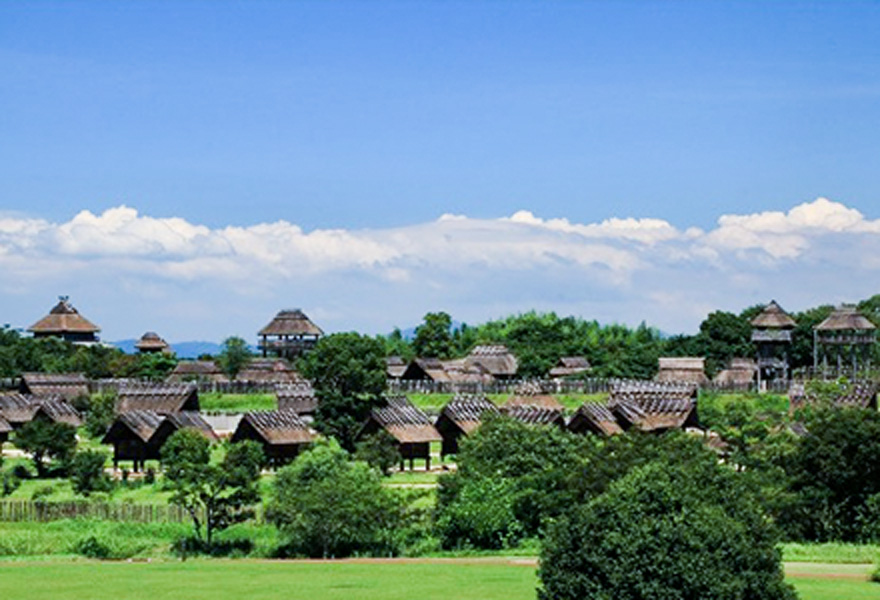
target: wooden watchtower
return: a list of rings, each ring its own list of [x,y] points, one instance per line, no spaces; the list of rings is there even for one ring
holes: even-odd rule
[[[818,369],[821,357],[823,375],[827,373],[829,356],[836,359],[838,374],[844,369],[844,360],[851,362],[853,378],[857,378],[860,357],[863,365],[869,370],[871,365],[871,355],[876,339],[876,326],[863,315],[852,305],[841,305],[829,317],[814,327],[814,369]]]
[[[751,340],[756,346],[757,352],[757,381],[759,391],[762,386],[762,382],[780,379],[787,380],[789,376],[788,352],[792,341],[792,332],[797,323],[773,300],[751,322],[752,327]]]

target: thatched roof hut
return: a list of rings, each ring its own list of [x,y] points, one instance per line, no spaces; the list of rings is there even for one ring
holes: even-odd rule
[[[271,322],[261,329],[258,333],[261,339],[259,345],[265,357],[270,353],[282,357],[293,358],[312,348],[323,334],[322,330],[316,325],[299,309],[281,310]]]
[[[358,434],[358,439],[375,434],[382,429],[393,437],[403,460],[409,460],[411,470],[416,458],[426,459],[426,469],[430,470],[430,443],[439,442],[443,439],[427,415],[413,404],[403,395],[385,396],[386,406],[374,408]]]
[[[282,465],[292,460],[305,448],[314,441],[316,436],[298,414],[292,410],[279,410],[277,411],[258,411],[245,413],[232,436],[231,441],[236,442],[250,440],[260,443],[263,447],[264,453],[269,463],[274,466]]]
[[[435,423],[435,427],[442,437],[441,457],[458,453],[460,437],[469,435],[480,426],[485,414],[499,414],[498,407],[483,395],[456,395],[443,408]]]
[[[118,468],[119,460],[131,460],[134,464],[133,469],[137,471],[144,466],[145,460],[159,460],[161,448],[172,434],[181,429],[194,429],[212,441],[218,439],[209,424],[196,412],[183,412],[168,414],[161,414],[154,411],[136,410],[119,413],[102,440],[103,444],[114,445],[114,466]]]
[[[564,411],[564,406],[552,395],[545,393],[537,382],[524,382],[516,387],[513,393],[504,404],[504,407],[521,406],[536,406],[558,411]]]
[[[635,427],[644,431],[663,431],[675,428],[699,427],[696,400],[698,391],[696,385],[685,383],[642,382],[632,381],[613,384],[609,398],[608,406],[624,429]]]
[[[188,411],[198,412],[200,408],[197,385],[189,384],[129,384],[119,388],[115,412],[120,413],[135,411],[151,411],[161,414],[167,414]]]
[[[22,373],[21,393],[35,395],[56,395],[68,400],[72,400],[79,397],[88,396],[89,392],[88,379],[81,373]]]
[[[13,429],[10,423],[0,416],[0,445],[1,445],[8,440],[8,435]]]
[[[824,320],[813,328],[821,332],[867,331],[872,331],[877,328],[874,324],[858,311],[857,307],[850,305],[842,305]]]
[[[518,362],[516,358],[505,345],[494,345],[478,345],[473,348],[465,360],[471,365],[480,365],[494,377],[497,379],[509,379],[515,377],[518,367]]]
[[[727,368],[719,371],[713,380],[715,384],[748,388],[754,379],[758,369],[758,365],[753,359],[743,358],[732,358]]]
[[[57,395],[42,395],[36,396],[17,393],[0,394],[0,417],[15,430],[26,423],[38,418],[42,418],[55,422],[67,423],[75,427],[82,425],[81,415],[62,397]]]
[[[617,434],[623,431],[615,416],[605,403],[591,402],[586,402],[579,408],[568,424],[568,429],[574,433],[582,434],[589,433],[605,436]]]
[[[555,366],[548,373],[551,378],[558,379],[577,375],[591,371],[591,366],[585,357],[561,357]]]
[[[707,383],[708,379],[705,373],[705,358],[701,357],[662,357],[658,359],[659,363],[659,369],[655,379],[659,382],[688,382],[700,385]]]
[[[306,380],[302,380],[295,383],[280,384],[276,385],[276,394],[278,409],[279,411],[290,410],[300,415],[312,415],[316,412],[318,403],[317,397],[313,388],[310,382]]]
[[[180,361],[175,367],[169,375],[166,380],[169,383],[200,382],[210,382],[225,383],[229,382],[229,378],[214,361],[204,361],[196,360],[194,361]]]
[[[0,394],[0,417],[4,418],[15,430],[32,419],[36,408],[34,398],[18,393],[8,393],[4,394]],[[51,397],[56,399],[59,397]]]
[[[67,402],[59,399],[55,400],[50,400],[38,401],[34,403],[35,407],[33,414],[32,420],[43,419],[57,423],[64,423],[75,428],[80,427],[83,423],[83,419],[77,410]]]
[[[136,349],[142,353],[171,353],[172,350],[169,344],[155,332],[146,332],[138,341],[135,345]]]
[[[425,381],[444,382],[449,381],[449,377],[444,366],[443,362],[435,358],[416,358],[407,365],[400,377],[402,380],[415,381]]]
[[[878,407],[878,393],[880,393],[880,383],[872,381],[859,381],[851,384],[844,389],[831,399],[832,405],[840,407],[853,407],[869,409],[876,411]],[[818,398],[812,393],[808,392],[803,384],[793,384],[789,390],[790,409],[797,409],[802,407],[806,404],[814,404],[818,402]]]
[[[237,376],[236,381],[262,383],[294,383],[303,379],[290,365],[286,360],[279,358],[273,359],[251,359]]]
[[[385,358],[386,366],[386,374],[389,379],[401,379],[402,375],[406,371],[407,365],[406,361],[401,356],[390,356]]]
[[[47,337],[58,337],[73,343],[89,344],[98,342],[97,334],[100,328],[82,316],[70,302],[68,296],[61,296],[58,303],[50,310],[49,314],[32,325],[28,329],[36,338]]]

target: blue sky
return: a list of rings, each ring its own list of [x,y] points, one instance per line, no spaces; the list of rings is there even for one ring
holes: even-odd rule
[[[880,211],[880,157],[876,133],[880,127],[880,5],[875,3],[717,2],[164,2],[0,3],[0,257],[10,282],[0,293],[1,321],[27,326],[58,293],[67,293],[115,339],[155,329],[171,340],[248,335],[283,306],[303,306],[324,317],[325,328],[382,331],[395,324],[408,328],[426,311],[444,307],[461,320],[475,321],[533,307],[629,323],[645,318],[668,330],[693,330],[704,307],[740,308],[766,296],[789,296],[793,309],[874,292],[841,272],[842,247],[862,256],[875,243],[873,228]],[[717,263],[652,262],[657,245],[707,248],[730,231],[718,222],[726,215],[759,215],[772,210],[785,216],[785,234],[823,243],[765,252],[757,268],[728,241]],[[611,248],[639,259],[626,265],[594,244],[569,246],[577,228],[628,218],[662,220],[681,237],[647,241],[612,236]],[[843,230],[823,228],[788,212],[800,206],[826,216],[861,214]],[[264,228],[280,221],[292,226],[273,229],[284,256],[257,247]],[[455,260],[433,238],[460,239],[471,255]],[[710,267],[718,290],[687,290],[688,282]],[[179,226],[201,230],[170,242],[162,234]],[[441,214],[467,216],[452,235]],[[77,218],[82,210],[97,218],[86,236]],[[649,294],[674,293],[681,297],[664,308]],[[230,241],[226,227],[240,228],[253,241]],[[525,249],[521,266],[494,259]],[[146,235],[145,245],[126,245],[117,236]],[[223,262],[231,256],[258,257],[248,266]],[[508,222],[520,210],[542,223]],[[421,254],[388,240],[422,242]],[[565,219],[575,230],[545,226],[552,219]],[[494,247],[474,246],[487,229]],[[522,235],[523,226],[554,237]],[[118,306],[139,306],[138,318]],[[447,274],[437,263],[458,265]],[[560,271],[547,271],[548,256]]]

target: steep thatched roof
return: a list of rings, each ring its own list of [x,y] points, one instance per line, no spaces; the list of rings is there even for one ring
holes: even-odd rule
[[[485,414],[498,414],[499,410],[485,395],[467,395],[461,394],[453,397],[442,409],[438,422],[444,418],[454,423],[465,433],[470,433],[481,425]]]
[[[12,427],[10,423],[0,414],[0,434],[6,434],[12,431]]]
[[[42,334],[63,334],[67,333],[92,334],[99,332],[100,328],[83,317],[70,303],[67,297],[60,297],[58,303],[50,310],[49,314],[28,328],[28,332]]]
[[[35,402],[35,409],[33,413],[33,419],[42,417],[57,423],[64,423],[75,427],[80,427],[83,423],[82,418],[78,411],[71,405],[67,402],[62,400],[45,400]]]
[[[407,363],[399,356],[390,356],[385,358],[386,364],[386,373],[389,378],[398,379],[403,375],[407,367]]]
[[[696,407],[697,388],[694,384],[634,381],[626,381],[613,383],[609,399],[608,406],[620,422],[627,427],[633,426],[645,431],[663,430],[688,426],[698,426]]]
[[[196,361],[180,361],[168,376],[167,381],[172,382],[203,381],[228,382],[229,380],[226,375],[214,361]]]
[[[293,309],[291,310],[283,310],[278,313],[272,321],[259,331],[259,335],[274,336],[323,336],[323,331],[316,325],[299,309]]]
[[[237,441],[250,437],[244,432],[247,427],[251,428],[266,445],[285,445],[308,444],[314,440],[315,436],[306,424],[294,410],[279,410],[277,411],[257,411],[245,413],[232,437],[232,441]]]
[[[32,398],[19,393],[7,393],[5,394],[0,394],[0,415],[12,424],[20,424],[28,422],[32,419],[35,409],[35,403]]]
[[[556,398],[549,394],[544,393],[540,385],[535,382],[526,382],[517,386],[512,394],[505,403],[505,407],[524,405],[533,406],[537,406],[554,410],[563,411],[564,407]]]
[[[237,376],[238,381],[260,382],[291,383],[299,381],[303,378],[293,369],[287,361],[281,358],[256,358],[249,361]]]
[[[502,413],[520,422],[531,425],[553,425],[561,427],[565,427],[565,419],[563,411],[532,405],[522,405],[508,406],[506,405],[501,408]]]
[[[279,410],[291,410],[299,414],[311,414],[316,411],[318,402],[313,388],[310,382],[305,379],[295,383],[281,384],[276,384],[276,396]]]
[[[796,327],[796,322],[778,305],[774,299],[769,304],[764,307],[763,311],[750,321],[753,327],[771,329],[787,329]]]
[[[831,315],[813,328],[819,331],[871,331],[876,329],[876,326],[863,315],[859,313],[856,307],[851,305],[843,305],[835,310]]]
[[[385,397],[387,405],[373,409],[368,422],[361,431],[365,433],[372,431],[369,421],[373,421],[379,428],[383,429],[393,436],[399,443],[421,443],[438,441],[442,439],[429,418],[425,413],[416,407],[403,395]]]
[[[591,402],[586,402],[576,412],[569,423],[568,427],[572,432],[579,433],[589,432],[601,435],[612,435],[620,433],[623,431],[614,415],[605,403]]]
[[[135,410],[119,414],[111,425],[101,442],[103,444],[111,444],[126,437],[126,432],[130,432],[144,443],[148,443],[166,417],[153,411]]]
[[[512,377],[516,374],[518,367],[518,362],[515,356],[503,345],[476,345],[465,359],[470,364],[478,364],[484,368],[495,377]]]
[[[155,332],[146,332],[135,345],[137,349],[143,352],[170,352],[171,350],[170,345]]]
[[[88,381],[82,373],[22,373],[22,387],[24,392],[35,395],[58,395],[70,400],[82,396],[87,396],[89,392]]]
[[[652,400],[660,398],[687,399],[697,399],[698,389],[694,384],[683,382],[664,382],[654,381],[624,380],[613,382],[610,389],[609,402],[630,398],[635,398],[639,400]]]
[[[120,387],[116,404],[116,412],[121,413],[135,411],[152,411],[163,414],[173,413],[187,410],[196,412],[199,408],[198,391],[197,386],[190,384],[130,384]]]
[[[662,357],[658,359],[659,369],[655,379],[660,382],[688,382],[696,384],[701,384],[706,383],[708,379],[705,373],[705,358],[701,357]]]

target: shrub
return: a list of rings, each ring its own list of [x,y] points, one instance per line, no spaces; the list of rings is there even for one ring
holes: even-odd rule
[[[105,392],[92,396],[89,403],[89,409],[86,415],[85,424],[86,429],[91,436],[95,438],[100,438],[106,434],[115,417],[115,406],[117,398],[115,392]]]
[[[514,545],[522,536],[524,529],[514,514],[515,492],[515,485],[512,481],[505,479],[480,478],[464,482],[457,494],[455,501],[447,504],[443,510],[438,512],[436,528],[445,548],[461,548],[474,547],[484,549],[498,549]]]
[[[749,492],[728,468],[714,464],[682,466],[654,463],[636,469],[612,484],[607,491],[552,526],[543,546],[539,574],[542,583],[539,600],[604,600],[610,598],[681,600],[692,598],[775,600],[796,599],[793,589],[784,582],[780,556],[775,535]]]
[[[2,485],[2,496],[7,496],[13,493],[21,484],[21,479],[17,477],[13,471],[7,471],[2,474],[2,481],[0,481],[0,485]]]
[[[111,557],[111,549],[104,543],[98,540],[98,538],[92,535],[77,542],[74,549],[77,554],[90,558],[103,560]]]
[[[385,430],[382,430],[377,433],[368,437],[357,443],[356,448],[355,459],[365,462],[380,471],[383,475],[388,476],[393,468],[401,462],[401,455],[397,448],[394,437]]]
[[[104,473],[104,466],[106,459],[104,453],[89,450],[76,453],[71,464],[70,473],[71,482],[75,491],[86,496],[95,491],[109,491],[112,486],[111,479]]]
[[[59,462],[64,468],[73,456],[77,445],[75,428],[69,424],[53,422],[45,419],[34,419],[21,427],[16,433],[13,441],[17,447],[32,454],[32,459],[39,477],[45,477],[48,473],[46,459],[53,459]]]
[[[402,506],[393,492],[383,487],[380,475],[364,462],[351,462],[348,455],[334,440],[317,445],[301,455],[291,464],[279,471],[274,486],[274,499],[267,509],[267,518],[277,526],[286,539],[286,550],[291,554],[319,558],[342,557],[360,553],[378,555],[397,553],[394,537],[395,528],[402,522]]]

